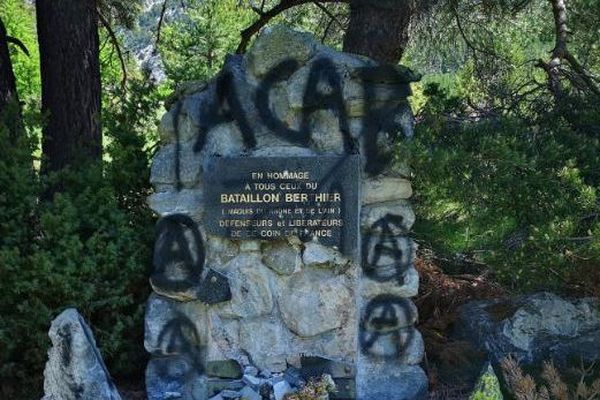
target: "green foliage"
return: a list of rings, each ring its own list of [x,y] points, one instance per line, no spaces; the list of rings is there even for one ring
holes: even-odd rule
[[[151,262],[152,237],[154,220],[144,201],[149,191],[149,152],[144,134],[147,129],[155,129],[156,96],[152,95],[152,88],[133,83],[127,93],[104,114],[105,128],[110,130],[110,143],[107,149],[110,161],[97,165],[85,165],[76,170],[67,170],[39,181],[35,173],[31,160],[32,145],[25,133],[17,142],[9,139],[9,126],[14,125],[14,118],[6,118],[0,127],[0,184],[3,188],[0,197],[0,347],[0,393],[8,398],[39,398],[48,343],[47,332],[50,321],[66,307],[76,307],[90,323],[109,368],[115,376],[140,375],[145,363],[143,344],[143,307],[149,291],[147,278]],[[39,194],[56,182],[60,182],[63,190],[48,201],[41,200]]]
[[[545,0],[530,0],[522,2],[507,1],[491,2],[487,1],[481,2],[453,1],[443,2],[417,24],[403,62],[428,76],[426,82],[437,81],[442,76],[447,80],[449,76],[456,84],[454,88],[470,104],[472,109],[495,115],[510,113],[527,119],[553,106],[553,99],[547,91],[547,74],[539,65],[540,60],[547,62],[555,45],[554,23],[551,4]],[[586,0],[576,0],[567,3],[569,34],[568,49],[589,72],[597,76],[600,71],[600,53],[598,49],[600,35],[592,16],[598,13],[598,2]],[[564,86],[571,90],[570,85],[564,82]]]
[[[442,253],[460,253],[470,255],[491,265],[499,278],[517,288],[559,287],[567,281],[581,259],[600,261],[600,203],[597,192],[600,184],[600,141],[596,135],[582,135],[559,113],[544,113],[537,121],[506,117],[478,120],[461,119],[467,107],[460,98],[450,96],[433,83],[424,90],[427,100],[421,114],[422,121],[417,128],[416,140],[412,146],[416,174],[417,214],[421,217],[415,228],[417,235]],[[595,120],[589,122],[597,127],[600,123],[596,113]]]
[[[502,400],[503,398],[498,377],[495,374],[493,367],[489,364],[488,364],[476,383],[474,390],[469,397],[469,400]]]
[[[577,90],[564,79],[565,98],[557,101],[548,90],[546,72],[537,65],[538,60],[548,61],[555,39],[551,4],[543,0],[532,0],[525,2],[441,2],[432,14],[419,22],[404,61],[417,70],[428,74],[422,83],[416,85],[412,102],[419,120],[413,151],[417,183],[419,224],[415,227],[420,237],[441,253],[466,255],[489,264],[500,279],[518,289],[564,287],[583,265],[597,266],[600,261],[600,202],[598,198],[600,159],[600,119],[597,112],[600,101],[594,93]],[[576,0],[567,4],[570,30],[569,49],[590,73],[598,75],[600,66],[597,49],[600,34],[590,15],[598,11],[598,1]]]
[[[246,7],[242,7],[237,0],[195,0],[188,3],[185,17],[164,26],[160,46],[160,51],[168,77],[175,83],[193,80],[206,80],[213,76],[221,67],[225,58],[226,54],[234,52],[240,40],[240,31],[252,22],[253,12]]]
[[[0,16],[5,24],[8,35],[18,39],[24,44],[29,52],[28,56],[16,46],[9,44],[11,59],[17,82],[17,89],[21,100],[27,103],[39,101],[39,96],[41,84],[39,66],[39,55],[37,43],[37,36],[35,28],[35,11],[33,6],[22,0],[0,0]]]

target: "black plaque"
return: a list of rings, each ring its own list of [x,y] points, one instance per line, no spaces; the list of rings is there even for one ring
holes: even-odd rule
[[[316,238],[324,245],[335,247],[348,256],[356,255],[358,243],[360,156],[356,155],[338,156],[278,157],[214,157],[207,159],[204,168],[206,223],[206,230],[212,234],[240,240],[249,239],[276,240],[291,236],[297,236],[305,241]]]

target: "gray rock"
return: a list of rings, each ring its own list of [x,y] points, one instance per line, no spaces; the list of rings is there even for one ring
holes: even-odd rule
[[[283,320],[291,331],[302,337],[311,337],[343,326],[349,320],[349,307],[353,302],[352,292],[343,276],[328,278],[324,275],[309,271],[305,271],[294,279],[289,281],[288,286],[280,291],[278,300]]]
[[[175,140],[176,136],[174,118],[175,118],[176,110],[172,108],[169,112],[165,113],[161,119],[159,126],[159,136],[163,144],[171,143]]]
[[[315,156],[316,154],[314,150],[304,147],[293,146],[287,145],[288,146],[264,147],[258,148],[252,152],[252,156],[257,157],[282,157],[303,156],[301,157],[310,156]]]
[[[344,98],[346,102],[346,111],[349,117],[360,117],[365,116],[374,110],[383,108],[400,107],[406,102],[406,99],[411,93],[410,87],[406,84],[397,85],[377,84],[371,84],[356,80],[350,80],[344,87]]]
[[[208,307],[199,301],[184,303],[172,300],[155,294],[151,294],[146,305],[144,347],[151,354],[164,356],[169,355],[178,355],[199,352],[201,347],[205,346],[207,338],[207,330],[208,322],[207,311]]]
[[[259,375],[258,374],[258,370],[256,367],[252,366],[248,366],[244,368],[244,375],[255,376]]]
[[[287,103],[290,109],[297,112],[297,120],[292,122],[292,127],[297,130],[300,129],[300,122],[301,114],[300,112],[304,106],[304,98],[307,84],[311,70],[311,65],[309,64],[303,66],[293,73],[291,77],[287,80],[288,98]]]
[[[191,189],[182,189],[184,190],[176,191],[160,192],[154,193],[147,198],[147,203],[150,208],[160,216],[164,216],[174,214],[182,214],[187,215],[196,220],[201,220],[203,213],[202,201],[203,199],[203,193],[201,190]]]
[[[292,386],[296,388],[298,388],[306,383],[304,378],[300,371],[296,368],[292,367],[288,367],[285,372],[284,375],[284,379]]]
[[[345,141],[340,124],[340,118],[335,114],[333,110],[318,110],[308,115],[308,128],[312,138],[312,146],[319,152],[327,152],[337,154],[345,154]]]
[[[201,130],[205,131],[209,121],[213,121],[218,97],[215,80],[212,80],[209,84],[205,84],[200,88],[189,92],[179,101],[179,105],[175,104],[173,112],[176,114],[179,113],[178,126],[178,137],[181,142],[192,141],[195,143]]]
[[[146,388],[148,400],[163,400],[167,399],[188,400],[206,399],[208,397],[207,390],[207,378],[201,374],[202,368],[198,365],[198,361],[186,356],[171,356],[151,359],[146,370]]]
[[[150,182],[154,185],[177,185],[176,165],[179,163],[179,182],[183,187],[188,188],[196,187],[201,183],[202,159],[194,150],[194,146],[193,142],[182,142],[179,147],[179,152],[175,144],[169,144],[161,147],[154,157],[152,162]]]
[[[221,392],[221,396],[226,399],[238,399],[242,396],[241,395],[238,391],[230,390],[224,390]]]
[[[66,309],[52,322],[49,334],[52,345],[48,352],[48,359],[44,372],[44,400],[120,400],[121,398],[108,372],[97,347],[92,333],[83,319],[75,309]]]
[[[205,156],[232,156],[241,155],[246,150],[243,140],[242,134],[236,123],[231,122],[217,125],[206,133],[206,141],[202,151]]]
[[[317,242],[312,241],[305,244],[302,256],[303,261],[306,266],[322,266],[326,265],[339,266],[344,266],[350,261],[336,250],[330,247],[325,246]]]
[[[412,327],[401,329],[393,331],[368,333],[367,336],[370,340],[368,348],[363,347],[363,352],[370,357],[393,360],[404,365],[416,365],[420,364],[424,356],[424,342],[422,336],[419,331]]]
[[[213,361],[235,360],[240,366],[245,367],[250,364],[247,354],[241,349],[239,336],[240,328],[240,320],[218,317],[219,307],[212,307],[209,311],[209,327],[210,334],[208,337],[208,342],[206,348],[206,361]]]
[[[427,398],[428,380],[423,370],[418,366],[407,366],[391,361],[379,361],[375,362],[361,361],[357,378],[357,398],[362,399],[410,400],[419,400]]]
[[[418,319],[418,313],[416,305],[410,299],[398,298],[388,294],[384,294],[370,300],[363,308],[361,327],[364,330],[374,332],[392,332],[404,328],[410,327],[417,323]],[[383,320],[385,321],[385,325],[381,326]]]
[[[383,177],[367,179],[363,186],[362,204],[366,205],[410,198],[412,195],[412,187],[410,181],[397,177],[381,176]]]
[[[245,374],[242,379],[243,382],[247,385],[251,387],[256,390],[260,387],[263,382],[263,380],[262,379],[252,375],[247,375]]]
[[[363,256],[363,271],[366,278],[380,282],[385,283],[395,282],[398,286],[404,285],[404,277],[406,272],[411,268],[416,256],[416,246],[414,242],[411,238],[404,236],[389,236],[384,232],[379,233],[370,233],[363,236],[363,242],[362,246]]]
[[[285,241],[280,241],[267,245],[263,250],[263,256],[262,260],[264,264],[279,274],[284,275],[288,275],[301,270],[302,264],[302,260],[299,249]]]
[[[566,362],[572,357],[582,356],[584,360],[591,361],[600,359],[600,347],[591,345],[600,338],[600,312],[597,301],[593,299],[584,299],[569,301],[551,293],[539,293],[537,294],[502,300],[491,300],[471,302],[461,307],[457,324],[457,336],[468,340],[487,352],[492,360],[498,361],[510,354],[525,363],[533,363],[550,358],[560,365]]]
[[[238,393],[241,395],[241,399],[246,400],[262,400],[262,398],[258,392],[252,388],[246,386]]]
[[[396,279],[381,281],[370,279],[368,277],[364,277],[361,283],[361,296],[364,298],[371,299],[379,295],[385,294],[405,298],[415,297],[418,293],[419,285],[419,274],[412,265],[401,274],[401,283]]]
[[[242,253],[227,264],[225,268],[230,282],[232,298],[230,303],[226,304],[219,312],[221,316],[226,317],[249,318],[270,314],[273,309],[274,303],[270,284],[272,272],[261,262],[260,254],[248,253]]]
[[[234,379],[238,379],[242,377],[242,370],[240,366],[236,361],[232,360],[220,360],[216,361],[207,361],[205,364],[205,371],[207,376],[214,377]]]
[[[368,232],[383,233],[394,235],[402,235],[407,233],[411,228],[415,221],[415,215],[409,202],[405,200],[398,200],[400,201],[381,203],[363,207],[361,214],[361,223],[362,229]]]
[[[229,239],[217,236],[210,235],[206,235],[205,246],[206,244],[206,264],[218,272],[223,272],[227,263],[237,256],[240,252],[239,245],[235,242]]]
[[[293,390],[289,383],[284,380],[276,383],[273,385],[273,389],[274,395],[276,400],[283,400],[284,396],[289,393],[293,393]]]
[[[248,52],[246,57],[249,70],[257,77],[261,77],[268,73],[271,69],[286,60],[296,60],[300,65],[306,63],[314,54],[319,46],[314,37],[308,34],[295,31],[283,26],[266,27]]]
[[[334,378],[353,378],[356,374],[356,370],[353,363],[345,363],[322,357],[314,356],[303,356],[301,361],[302,367],[300,371],[301,376],[309,378],[312,377],[320,377],[326,374]]]
[[[257,240],[244,240],[239,243],[241,253],[242,252],[249,252],[247,253],[256,252],[260,252],[261,250],[261,242]]]
[[[277,372],[283,372],[286,368],[286,355],[293,352],[293,350],[290,345],[291,334],[280,321],[279,319],[272,317],[264,317],[244,321],[240,326],[240,343],[241,347],[247,354],[251,354],[253,363],[260,369],[262,374],[266,371]]]
[[[394,121],[401,129],[402,134],[407,138],[412,138],[414,135],[415,118],[414,118],[411,107],[407,104],[398,108],[394,116]]]
[[[314,58],[319,58],[324,57],[333,60],[339,68],[346,72],[344,75],[344,79],[355,79],[356,77],[357,71],[364,67],[377,66],[377,62],[367,57],[361,55],[341,52],[329,47],[321,46]]]

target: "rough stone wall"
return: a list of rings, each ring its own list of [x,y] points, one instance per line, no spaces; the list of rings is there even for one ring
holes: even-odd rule
[[[150,206],[161,218],[157,226],[154,266],[151,282],[154,292],[149,299],[146,312],[145,347],[151,356],[146,375],[149,399],[176,398],[202,400],[224,389],[242,389],[238,380],[245,371],[257,368],[266,378],[295,368],[303,372],[310,368],[331,373],[341,387],[337,398],[418,398],[426,388],[426,378],[418,366],[423,356],[423,340],[414,326],[418,311],[409,299],[418,292],[418,276],[412,265],[415,245],[407,235],[415,219],[408,200],[412,193],[407,169],[393,159],[393,148],[402,138],[412,136],[413,119],[406,97],[410,95],[409,83],[419,78],[402,67],[380,66],[368,59],[337,52],[318,43],[312,36],[279,27],[264,30],[246,56],[230,56],[221,73],[207,84],[189,84],[178,92],[160,127],[161,146],[153,160],[151,180],[156,192],[147,199]],[[202,164],[209,156],[281,157],[360,153],[364,171],[362,180],[361,257],[349,257],[316,241],[303,241],[293,236],[280,241],[234,240],[213,236],[204,231]],[[381,392],[392,388],[398,395]]]

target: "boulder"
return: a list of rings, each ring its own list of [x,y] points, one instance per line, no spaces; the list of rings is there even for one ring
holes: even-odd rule
[[[240,251],[239,244],[230,239],[212,235],[206,235],[206,264],[215,270],[221,272],[223,271],[226,264],[238,255]]]
[[[293,390],[291,386],[286,380],[273,384],[273,390],[275,398],[275,400],[283,400],[285,395],[293,392]]]
[[[173,190],[169,191],[156,192],[150,195],[147,199],[148,206],[157,214],[161,217],[172,214],[182,214],[187,215],[196,220],[199,220],[202,216],[203,210],[201,205],[202,205],[203,194],[201,190],[191,189],[182,189],[184,190],[177,191]]]
[[[419,282],[419,277],[418,273],[414,267],[412,266],[402,271],[398,278],[400,279],[393,279],[382,282],[364,277],[361,286],[361,297],[370,299],[383,294],[388,294],[394,296],[406,298],[414,297],[418,294]]]
[[[367,278],[383,283],[388,282],[394,282],[400,286],[404,285],[405,274],[412,267],[416,254],[416,245],[412,239],[406,236],[390,236],[384,232],[380,233],[370,233],[363,236],[362,251],[362,266],[364,274]]]
[[[324,266],[328,265],[333,266],[344,266],[350,261],[333,248],[325,246],[315,241],[312,241],[305,244],[302,256],[303,261],[306,266]]]
[[[340,123],[340,119],[333,110],[318,110],[312,113],[307,117],[309,133],[310,131],[312,134],[312,140],[314,148],[320,152],[326,152],[338,154],[345,154],[345,140]]]
[[[317,155],[313,150],[305,147],[294,146],[288,145],[282,145],[280,146],[270,147],[266,147],[258,148],[252,152],[252,156],[257,157],[293,157],[297,156],[302,157],[308,157]]]
[[[108,372],[97,347],[92,332],[76,309],[66,309],[52,322],[49,334],[52,346],[48,352],[48,359],[44,372],[44,395],[43,400],[120,400],[121,398]]]
[[[406,234],[411,228],[415,221],[415,215],[410,204],[407,200],[399,200],[399,201],[379,203],[363,207],[361,214],[361,224],[363,231],[374,233],[382,233],[390,235],[399,235]]]
[[[146,370],[146,388],[148,400],[166,400],[168,399],[187,400],[207,399],[207,379],[202,373],[202,369],[199,364],[199,360],[186,356],[170,356],[168,357],[159,357],[151,359]]]
[[[175,144],[169,144],[161,147],[154,157],[152,163],[150,181],[154,186],[176,185],[180,184],[182,187],[191,188],[198,186],[201,182],[202,160],[194,149],[194,142],[181,142],[179,146]],[[179,182],[177,178],[177,163],[179,166]]]
[[[456,335],[473,343],[488,354],[491,359],[496,362],[511,354],[519,361],[525,363],[532,363],[547,359],[553,359],[559,366],[573,359],[582,358],[587,361],[600,360],[600,348],[597,344],[600,339],[600,312],[597,299],[586,299],[568,300],[551,293],[544,292],[515,298],[478,301],[468,303],[460,309],[456,329]]]
[[[260,254],[248,253],[242,253],[227,264],[225,268],[230,282],[232,295],[231,301],[223,306],[219,313],[220,316],[228,318],[247,318],[260,316],[268,314],[273,310],[274,304],[273,297],[270,284],[273,273],[266,266],[262,264]]]
[[[159,136],[163,145],[174,141],[176,137],[175,118],[177,118],[177,110],[173,107],[169,112],[165,113],[161,119],[159,126]]]
[[[206,305],[198,301],[186,302],[180,302],[152,293],[147,301],[145,315],[145,328],[144,347],[150,354],[163,356],[172,355],[179,355],[184,353],[193,352],[206,344],[208,320]]]
[[[305,63],[313,56],[317,49],[318,43],[312,35],[292,30],[283,26],[279,26],[267,27],[257,39],[252,47],[247,54],[247,61],[249,70],[257,77],[261,77],[265,75],[274,67],[285,61],[291,60],[295,61],[300,65]]]
[[[400,177],[382,176],[384,177],[367,179],[364,184],[363,189],[363,196],[362,201],[365,205],[384,202],[405,199],[412,197],[412,187],[410,181]]]
[[[359,399],[411,400],[422,400],[427,398],[428,382],[427,376],[419,366],[406,366],[393,361],[370,361],[364,360],[359,369],[357,380],[360,384],[357,389]]]
[[[205,142],[203,149],[203,153],[212,156],[234,156],[242,154],[245,150],[242,134],[236,123],[232,122],[217,125],[207,132]]]
[[[290,330],[301,337],[311,337],[340,327],[348,321],[349,315],[349,305],[353,303],[351,290],[347,285],[343,276],[327,278],[313,271],[306,271],[300,276],[295,276],[281,292],[278,299],[283,321]]]
[[[274,372],[283,372],[287,367],[286,358],[287,354],[293,352],[290,345],[291,334],[278,319],[271,317],[263,317],[258,319],[246,320],[240,327],[240,346],[246,353],[253,355],[252,361],[259,369]]]
[[[263,250],[263,260],[264,264],[276,272],[281,275],[288,275],[301,270],[302,264],[302,260],[299,249],[289,243],[281,241],[266,246]]]

